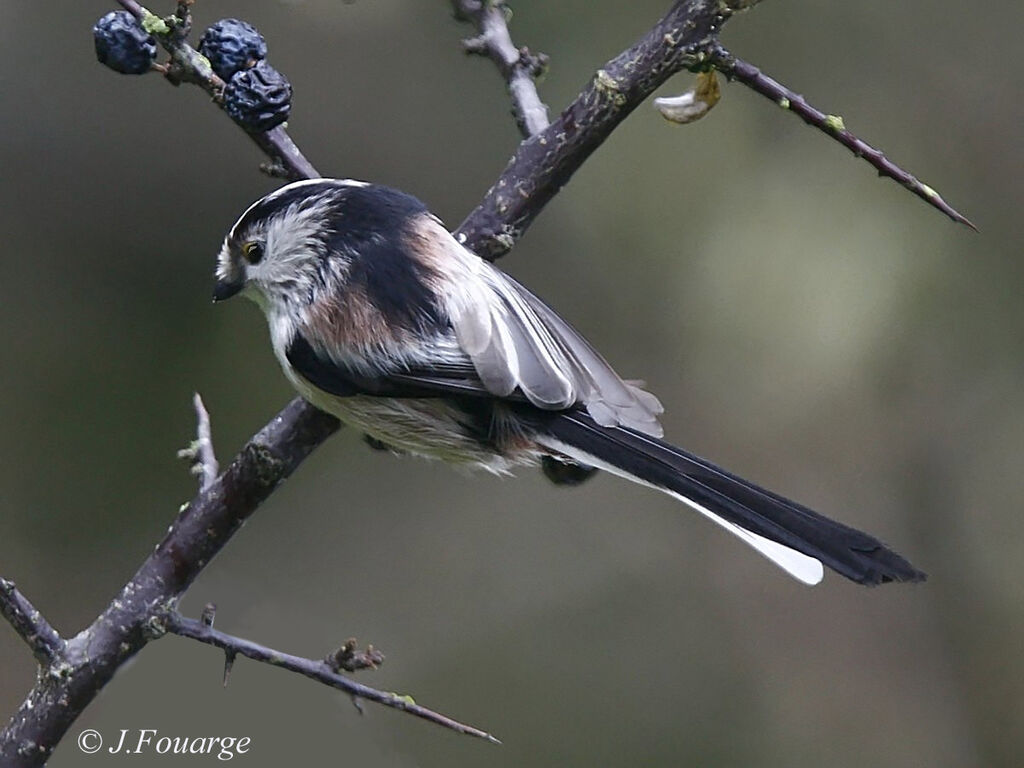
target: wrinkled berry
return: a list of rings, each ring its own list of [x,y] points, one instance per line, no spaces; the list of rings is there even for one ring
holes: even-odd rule
[[[214,72],[227,82],[237,72],[248,68],[267,57],[267,48],[265,39],[252,25],[237,19],[227,18],[219,21],[212,25],[203,33],[198,46],[198,51],[209,60]]]
[[[260,61],[252,68],[239,71],[232,77],[224,91],[224,104],[227,112],[238,124],[251,131],[266,131],[288,120],[292,92],[290,84],[284,76],[264,61]]]
[[[142,74],[149,71],[157,53],[156,41],[140,25],[133,15],[126,10],[109,12],[95,24],[93,30],[96,54],[99,62],[123,74]]]

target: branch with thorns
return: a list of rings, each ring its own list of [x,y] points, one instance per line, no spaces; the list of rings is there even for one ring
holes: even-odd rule
[[[322,660],[307,659],[276,650],[248,640],[221,632],[202,620],[192,620],[172,611],[165,619],[164,626],[168,632],[220,648],[225,654],[224,686],[227,685],[229,674],[237,656],[242,656],[299,674],[351,695],[354,699],[372,701],[407,713],[459,733],[483,739],[499,745],[499,740],[484,731],[459,722],[416,703],[411,696],[378,690],[361,684],[339,674],[338,670],[355,671],[361,669],[374,669],[382,662],[383,656],[371,646],[364,650],[358,650],[354,640],[350,640]]]
[[[196,396],[197,440],[187,456],[200,467],[201,490],[179,513],[166,535],[94,623],[73,637],[64,640],[10,581],[0,579],[0,612],[32,651],[42,670],[34,687],[0,735],[0,764],[7,766],[43,766],[72,724],[119,669],[151,641],[170,632],[218,647],[225,651],[225,677],[237,655],[280,666],[351,694],[425,719],[461,733],[496,741],[487,733],[417,705],[410,698],[363,686],[338,673],[379,666],[384,657],[370,647],[361,651],[350,641],[321,661],[295,657],[213,629],[215,608],[209,604],[198,621],[185,618],[176,611],[179,598],[260,504],[321,444],[339,428],[339,421],[296,398],[247,442],[221,474],[214,455],[207,412]],[[599,68],[581,92],[550,125],[533,81],[542,62],[512,44],[502,3],[495,0],[453,0],[457,18],[476,24],[479,34],[468,47],[491,57],[506,80],[524,139],[491,189],[455,233],[460,241],[486,259],[504,255],[572,175],[623,120],[671,76],[685,70],[705,72],[712,67],[789,108],[958,221],[969,222],[943,203],[939,196],[784,87],[722,49],[717,37],[732,14],[756,4],[757,0],[678,0],[641,40]],[[134,0],[118,0],[168,51],[169,62],[154,67],[172,84],[195,83],[223,107],[224,82],[213,73],[207,60],[187,43],[192,0],[178,0],[173,15],[161,19]],[[269,159],[264,168],[292,180],[320,177],[281,125],[268,132],[246,132]]]
[[[840,116],[826,113],[809,104],[803,96],[761,72],[757,67],[735,56],[720,45],[715,45],[709,52],[711,65],[727,77],[733,79],[772,101],[780,107],[790,111],[847,148],[858,158],[862,158],[878,171],[879,176],[891,178],[956,222],[977,231],[977,227],[966,217],[951,206],[932,188],[925,184],[890,160],[880,151],[860,139],[848,130]]]

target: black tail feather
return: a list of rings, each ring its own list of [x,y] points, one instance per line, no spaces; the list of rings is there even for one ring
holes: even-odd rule
[[[598,426],[585,412],[553,414],[540,429],[560,442],[572,446],[649,484],[680,494],[740,527],[817,559],[838,573],[860,584],[873,585],[894,581],[907,582],[923,581],[927,576],[872,536],[829,519],[809,509],[736,476],[707,461],[662,441],[627,428]]]

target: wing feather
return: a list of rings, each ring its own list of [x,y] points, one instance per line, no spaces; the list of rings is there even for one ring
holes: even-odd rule
[[[656,417],[664,410],[655,396],[620,378],[598,352],[574,329],[541,300],[513,279],[465,249],[451,238],[450,246],[460,272],[451,282],[460,287],[449,296],[449,315],[459,344],[468,356],[487,390],[498,396],[507,397],[517,390],[532,404],[545,410],[560,410],[582,405],[598,423],[604,426],[627,426],[655,437],[663,433]]]

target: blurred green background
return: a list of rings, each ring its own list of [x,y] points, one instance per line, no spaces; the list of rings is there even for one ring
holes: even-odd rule
[[[251,735],[247,766],[278,766],[289,760],[370,766],[1013,766],[1024,752],[1024,517],[1020,514],[1024,440],[1021,174],[1024,169],[1020,3],[999,0],[979,10],[952,0],[774,1],[729,23],[724,43],[804,94],[936,188],[980,226],[980,235],[957,226],[802,123],[736,84],[709,118],[688,127],[671,126],[644,104],[582,169],[501,266],[541,294],[589,336],[624,376],[643,377],[666,404],[667,437],[740,473],[887,540],[932,575],[926,585],[862,589],[830,574],[819,588],[807,589],[666,497],[602,476],[576,490],[555,488],[532,470],[506,481],[370,452],[351,431],[329,441],[262,509],[185,596],[185,612],[218,602],[218,628],[316,658],[352,634],[389,654],[383,669],[359,678],[495,732],[505,746],[488,746],[370,704],[361,718],[345,697],[295,676],[240,659],[225,691],[216,650],[174,637],[153,644],[120,674],[73,728],[52,766],[103,765],[115,758],[83,757],[73,740],[81,729],[157,728],[161,735]],[[245,206],[277,184],[257,172],[258,152],[198,89],[116,75],[95,62],[89,28],[107,4],[2,1],[0,32],[0,267],[0,425],[0,566],[66,635],[78,632],[99,612],[158,540],[195,484],[174,454],[193,437],[192,391],[205,395],[222,461],[293,395],[271,354],[263,319],[251,304],[210,305],[212,260],[225,230]],[[240,16],[259,26],[296,92],[290,131],[322,173],[387,182],[418,195],[454,227],[499,173],[518,139],[493,65],[463,56],[447,3],[406,0],[198,2],[197,32],[221,16]],[[598,66],[639,37],[668,6],[668,0],[515,2],[514,40],[553,59],[540,93],[556,115]],[[12,713],[33,681],[35,665],[12,631],[0,626],[0,714]],[[679,75],[662,94],[685,91],[689,77]]]

